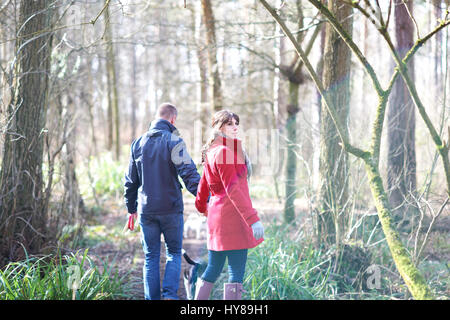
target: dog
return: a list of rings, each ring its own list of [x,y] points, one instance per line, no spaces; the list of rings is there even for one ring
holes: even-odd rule
[[[199,274],[203,273],[207,266],[207,263],[203,261],[196,261],[191,259],[184,249],[182,249],[183,256],[187,262],[190,266],[189,268],[184,270],[184,284],[186,291],[186,296],[188,300],[194,300],[195,296],[196,287],[198,278],[199,278]]]
[[[184,223],[184,238],[194,238],[193,234],[195,234],[195,239],[205,239],[206,237],[207,230],[206,221],[206,217],[203,217],[196,214],[192,214],[190,215],[189,215]]]

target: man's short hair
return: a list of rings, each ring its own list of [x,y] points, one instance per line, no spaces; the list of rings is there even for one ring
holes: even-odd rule
[[[177,114],[177,110],[175,106],[169,103],[164,103],[160,105],[157,110],[156,115],[157,118],[162,118],[168,120],[175,116],[176,118]]]

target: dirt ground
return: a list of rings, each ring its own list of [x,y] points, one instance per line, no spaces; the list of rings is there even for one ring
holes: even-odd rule
[[[140,300],[144,299],[143,278],[142,270],[144,263],[144,257],[139,232],[127,232],[126,236],[121,237],[113,242],[110,241],[100,242],[89,249],[89,254],[95,256],[101,261],[114,264],[118,271],[119,276],[124,276],[130,287],[128,294],[132,295],[129,299]],[[183,248],[189,255],[192,259],[202,259],[207,253],[205,239],[183,239]],[[123,209],[113,207],[109,212],[102,216],[102,222],[107,230],[121,223],[125,224],[127,216]],[[184,285],[183,276],[184,270],[189,268],[189,265],[182,256],[182,269],[178,293],[179,299],[186,299],[186,293]],[[196,214],[193,199],[188,199],[185,203],[185,218],[190,214]],[[160,272],[162,281],[163,277],[165,262],[165,245],[162,236]]]

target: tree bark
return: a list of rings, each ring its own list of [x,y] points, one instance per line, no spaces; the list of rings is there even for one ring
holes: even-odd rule
[[[319,210],[317,223],[318,227],[318,234],[320,241],[328,245],[338,242],[343,237],[347,221],[346,207],[348,199],[348,156],[340,144],[340,138],[333,120],[328,112],[321,112],[321,119],[319,177],[319,198],[318,202]],[[351,51],[332,26],[328,24],[325,31],[325,42],[323,62],[322,79],[325,91],[333,105],[347,136],[349,131],[347,125],[349,113],[350,91],[350,63]],[[342,24],[348,34],[352,34],[352,7],[336,0],[328,0],[328,8]]]
[[[208,127],[208,119],[210,119],[208,104],[208,60],[204,38],[204,32],[202,29],[203,22],[202,21],[202,10],[199,3],[196,3],[193,14],[192,12],[195,28],[196,52],[198,63],[198,68],[200,81],[197,85],[197,116],[200,126],[199,130],[201,133],[201,145],[206,144],[206,135],[205,133]]]
[[[137,93],[138,89],[137,78],[137,66],[136,47],[134,44],[132,47],[131,45],[132,71],[132,81],[131,86],[132,84],[131,93],[131,119],[130,123],[131,127],[131,137],[130,141],[132,141],[136,138],[137,132],[137,125],[136,110],[138,107]]]
[[[119,128],[120,122],[118,99],[117,81],[116,72],[115,56],[114,52],[112,30],[110,16],[109,5],[106,5],[105,12],[105,26],[106,54],[107,58],[106,61],[108,88],[108,100],[109,104],[108,109],[108,123],[109,127],[108,132],[108,149],[114,152],[114,156],[117,161],[120,157],[120,132]]]
[[[203,17],[206,28],[206,35],[208,51],[209,76],[210,92],[211,92],[210,96],[212,100],[212,110],[215,112],[221,110],[223,107],[223,100],[221,84],[221,80],[219,71],[217,57],[217,47],[215,25],[215,21],[212,8],[211,1],[209,0],[202,0]]]
[[[22,244],[28,253],[38,253],[46,237],[46,214],[43,210],[43,180],[42,173],[43,151],[43,140],[45,135],[46,113],[52,45],[52,36],[51,25],[53,13],[52,0],[42,0],[32,1],[22,0],[20,4],[19,29],[17,36],[17,47],[16,84],[15,95],[8,107],[8,116],[11,121],[4,137],[4,149],[0,180],[0,259],[15,260],[23,257]]]
[[[410,194],[414,194],[416,187],[416,165],[415,142],[415,109],[414,104],[403,79],[399,77],[394,83],[388,109],[388,126],[387,130],[388,136],[388,157],[387,161],[388,185],[388,192],[389,200],[395,216],[397,220],[404,219],[408,219],[407,215],[408,207],[406,203]],[[408,10],[412,15],[413,5],[412,1],[394,0],[395,14],[396,49],[402,59],[414,44],[414,26],[409,15]],[[414,60],[410,59],[407,66],[412,80],[414,79]]]
[[[296,129],[297,123],[296,118],[299,111],[298,99],[299,97],[299,84],[291,81],[289,83],[289,103],[287,109],[287,113],[288,117],[286,123],[287,146],[286,173],[284,215],[284,221],[287,223],[292,223],[295,218],[295,207],[294,203],[297,193],[296,179],[297,165],[297,127]]]

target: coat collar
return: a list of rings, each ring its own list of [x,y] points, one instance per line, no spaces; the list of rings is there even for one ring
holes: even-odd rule
[[[218,132],[215,137],[213,144],[214,145],[218,145],[227,146],[231,148],[232,148],[232,150],[242,149],[242,142],[240,139],[236,138],[232,138],[225,135],[221,132]]]
[[[171,133],[177,131],[177,128],[172,124],[168,121],[164,119],[159,118],[152,121],[149,129],[150,131],[153,130],[157,130],[168,131]]]

